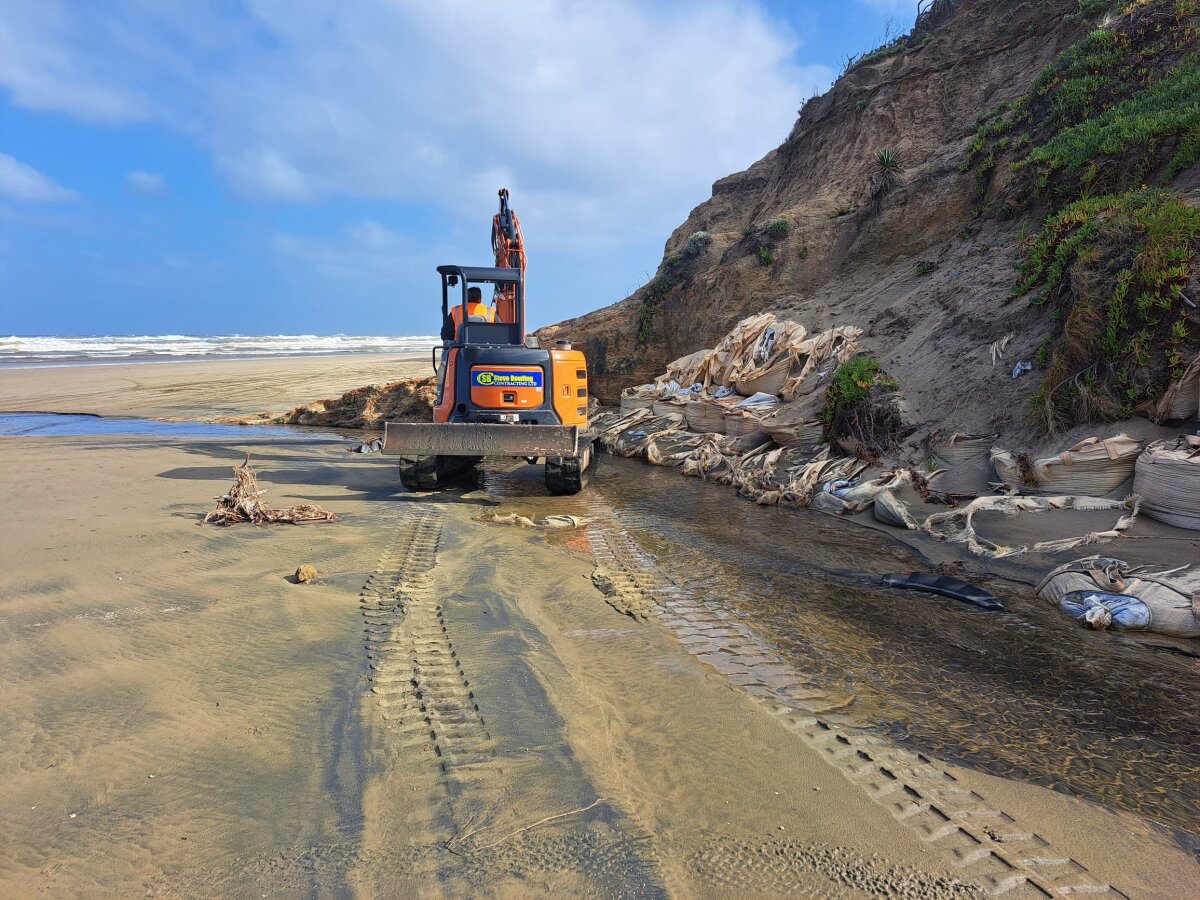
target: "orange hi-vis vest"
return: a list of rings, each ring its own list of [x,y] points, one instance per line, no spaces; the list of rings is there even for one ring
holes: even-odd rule
[[[495,322],[495,309],[481,302],[479,303],[468,303],[468,316],[472,318],[478,317],[484,321],[490,323]],[[451,316],[454,323],[456,334],[462,323],[462,304],[454,306],[451,310]]]

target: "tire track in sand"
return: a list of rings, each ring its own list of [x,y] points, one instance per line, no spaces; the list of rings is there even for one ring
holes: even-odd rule
[[[448,634],[433,577],[443,525],[438,512],[422,512],[402,531],[396,543],[384,555],[360,593],[360,607],[364,622],[364,644],[369,662],[371,690],[376,697],[392,744],[406,753],[429,754],[436,762],[445,788],[449,789],[449,777],[459,767],[486,760],[493,746],[469,681]]]
[[[668,577],[625,531],[612,526],[592,525],[587,532],[597,567],[592,580],[615,609],[640,620],[656,619],[674,632],[686,649],[757,700],[834,767],[941,854],[955,875],[980,884],[989,895],[1013,898],[1048,898],[1079,893],[1126,898],[1117,888],[1093,876],[1080,862],[1055,851],[1048,841],[961,783],[933,758],[901,748],[835,710],[848,706],[854,698],[814,684],[761,642],[750,629],[713,610]]]

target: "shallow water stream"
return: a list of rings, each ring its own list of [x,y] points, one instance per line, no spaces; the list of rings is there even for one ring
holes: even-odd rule
[[[489,472],[483,481],[489,494],[529,513],[571,512],[618,526],[654,559],[654,564],[690,597],[754,630],[763,643],[797,670],[855,698],[843,712],[871,723],[902,744],[1001,776],[1027,781],[1136,813],[1167,825],[1193,853],[1200,848],[1200,675],[1195,658],[1150,650],[1116,634],[1084,631],[1038,600],[1030,587],[996,577],[981,582],[1005,602],[1005,612],[986,612],[947,598],[896,590],[873,583],[875,575],[931,568],[917,553],[878,532],[811,511],[759,508],[725,489],[634,462],[606,457],[590,492],[575,498],[545,498],[536,468]],[[1037,571],[1057,563],[1031,556],[1030,565]]]

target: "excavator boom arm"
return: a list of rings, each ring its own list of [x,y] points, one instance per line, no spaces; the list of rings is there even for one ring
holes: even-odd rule
[[[509,205],[509,191],[503,187],[499,192],[499,210],[493,219],[491,240],[497,268],[519,268],[524,282],[527,260],[519,218]],[[524,315],[518,316],[517,304],[524,301],[518,298],[516,287],[511,284],[498,287],[497,317],[499,321],[512,323],[524,321]]]

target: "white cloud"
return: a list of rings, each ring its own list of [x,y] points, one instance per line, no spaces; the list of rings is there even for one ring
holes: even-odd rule
[[[166,196],[169,191],[164,177],[160,174],[139,170],[134,170],[126,174],[126,182],[133,190],[149,196],[160,197]]]
[[[913,0],[858,0],[864,5],[884,12],[888,12],[910,14],[915,18],[918,6],[928,4],[920,4]]]
[[[387,228],[372,220],[364,220],[343,226],[341,234],[333,238],[293,234],[277,230],[272,237],[274,249],[291,264],[300,265],[321,275],[337,280],[382,282],[393,286],[414,268],[425,262],[428,249],[413,242],[409,237]]]
[[[59,202],[77,199],[78,195],[73,191],[62,187],[35,169],[6,154],[0,153],[0,196],[19,201],[38,202]]]
[[[432,3],[326,3],[321,0],[249,0],[238,18],[225,5],[128,0],[112,5],[39,0],[0,24],[0,79],[18,104],[111,123],[152,117],[192,136],[211,156],[217,171],[239,194],[289,203],[347,197],[431,205],[471,229],[492,212],[497,187],[509,186],[526,226],[543,249],[609,248],[664,238],[717,178],[750,165],[786,137],[800,100],[834,79],[828,67],[797,63],[798,38],[754,3],[717,0],[608,0],[604,3],[528,0],[488,3],[448,0]]]

